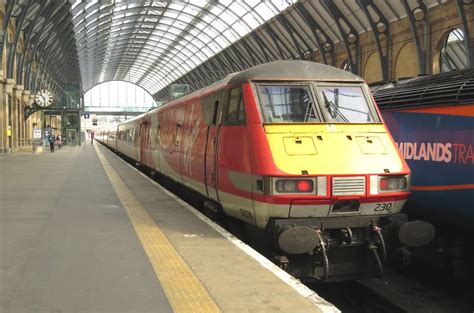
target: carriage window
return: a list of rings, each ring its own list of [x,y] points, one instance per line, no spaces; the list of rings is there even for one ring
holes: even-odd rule
[[[205,121],[208,126],[211,125],[212,125],[213,113],[214,104],[212,96],[207,98],[201,99],[201,108],[203,115]]]
[[[365,97],[361,87],[349,86],[319,86],[319,92],[321,97],[323,110],[327,122],[346,123],[373,123],[377,122],[372,114],[369,106],[370,106]]]
[[[310,86],[298,85],[259,85],[258,88],[260,102],[264,117],[265,123],[291,123],[314,122],[320,122],[320,120],[317,116],[315,110],[314,102],[311,95]]]
[[[131,130],[126,131],[130,133],[129,134],[128,140],[129,142],[133,142],[134,141],[135,133],[135,129],[131,129]]]
[[[220,109],[220,100],[222,97],[222,92],[217,93],[219,94],[214,94],[213,96],[201,99],[201,109],[205,120],[208,126],[212,125],[216,125],[219,124],[218,116]]]
[[[230,90],[229,101],[225,116],[225,125],[240,125],[245,123],[245,113],[243,104],[242,99],[242,95],[241,88],[235,88]]]

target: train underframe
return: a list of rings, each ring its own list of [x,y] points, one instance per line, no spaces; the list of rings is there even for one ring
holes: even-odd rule
[[[388,216],[327,217],[323,218],[271,219],[266,229],[267,235],[274,250],[275,262],[293,276],[301,278],[313,278],[323,281],[336,281],[358,279],[366,277],[382,277],[387,258],[397,258],[399,262],[408,263],[411,259],[410,248],[424,245],[432,240],[434,236],[434,230],[431,224],[421,221],[407,221],[407,215],[399,213]]]

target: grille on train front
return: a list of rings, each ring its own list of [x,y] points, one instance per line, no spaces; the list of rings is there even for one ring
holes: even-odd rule
[[[365,195],[365,184],[366,184],[364,176],[358,176],[354,177],[332,177],[332,195]]]

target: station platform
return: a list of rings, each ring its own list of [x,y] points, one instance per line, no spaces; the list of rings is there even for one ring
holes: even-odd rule
[[[48,152],[0,155],[0,313],[53,312],[304,312],[339,312],[336,308],[171,193],[132,167],[98,143],[88,143],[79,147],[65,147],[53,153]]]

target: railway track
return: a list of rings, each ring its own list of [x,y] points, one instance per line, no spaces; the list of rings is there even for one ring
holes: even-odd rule
[[[460,286],[444,286],[445,288],[428,284],[419,280],[408,277],[393,270],[387,270],[383,279],[371,279],[331,284],[321,284],[307,283],[308,286],[314,290],[321,296],[333,304],[345,313],[396,313],[403,312],[426,313],[448,313],[474,312],[472,300],[472,295],[469,297],[469,291],[464,289]]]
[[[311,281],[303,281],[306,285],[328,301],[332,303],[344,313],[402,313],[406,312],[427,313],[442,313],[446,312],[453,313],[474,313],[474,291],[472,282],[468,282],[468,287],[451,285],[444,277],[437,280],[432,277],[436,273],[418,273],[417,278],[411,278],[401,274],[396,271],[388,269],[382,279],[371,279],[334,283],[323,283]],[[156,173],[142,170],[147,175],[197,209],[203,212],[202,197],[187,188],[177,185],[168,178]],[[241,226],[240,221],[230,218],[220,218],[216,222],[240,239],[250,245],[264,256],[269,257],[270,253],[267,245],[258,240],[250,241],[245,235],[245,231]],[[135,162],[129,162],[135,166]]]
[[[307,286],[314,290],[321,296],[338,307],[343,313],[403,313],[407,312],[422,313],[466,313],[474,313],[474,292],[461,286],[455,286],[439,274],[439,280],[433,281],[432,276],[436,275],[428,270],[424,273],[418,273],[415,278],[401,274],[394,270],[387,269],[383,279],[370,279],[337,283],[325,283],[305,282]],[[252,241],[245,237],[245,231],[240,226],[240,221],[231,219],[219,219],[218,223],[243,241],[249,244],[263,255],[270,258],[271,254],[267,245],[257,239]],[[174,190],[181,198],[201,211],[200,198],[185,190]],[[468,292],[473,292],[470,298]]]

